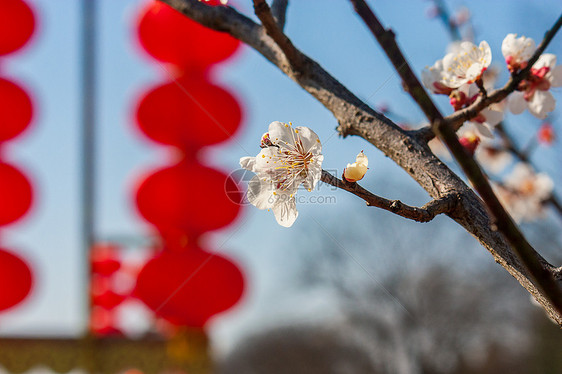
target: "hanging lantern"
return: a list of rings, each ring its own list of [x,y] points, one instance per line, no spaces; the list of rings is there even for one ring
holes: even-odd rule
[[[27,178],[19,170],[8,164],[0,161],[0,226],[14,222],[23,216],[30,208],[32,200],[32,188]]]
[[[33,280],[31,271],[26,262],[14,254],[0,247],[0,311],[8,309],[18,304],[25,299],[32,289]]]
[[[236,265],[221,255],[210,253],[195,247],[190,247],[181,251],[165,250],[147,263],[139,274],[134,294],[159,316],[175,324],[193,327],[203,327],[208,320],[214,315],[230,308],[239,300],[242,295],[244,287],[244,280],[241,272]]]
[[[121,261],[119,260],[117,252],[118,250],[116,246],[109,244],[95,244],[90,253],[91,269],[92,273],[107,276],[111,275],[120,269],[121,265]]]
[[[138,32],[140,43],[151,56],[162,62],[170,63],[185,69],[199,70],[225,59],[232,55],[239,46],[239,41],[227,34],[209,29],[191,20],[167,5],[157,1],[151,1],[140,18]]]
[[[166,232],[182,232],[193,237],[207,231],[219,229],[233,222],[239,214],[240,204],[231,200],[231,195],[225,192],[225,182],[233,189],[237,188],[233,181],[228,183],[229,177],[221,172],[202,165],[194,161],[185,160],[176,165],[162,169],[148,176],[139,186],[136,201],[139,211],[144,218],[158,228]]]
[[[182,150],[198,149],[203,146],[219,143],[233,136],[239,127],[242,120],[242,112],[237,100],[226,90],[210,83],[202,76],[191,75],[181,77],[171,82],[159,86],[149,91],[141,100],[137,112],[137,122],[140,129],[151,139],[162,144],[175,146]]]
[[[14,83],[6,79],[0,78],[0,142],[6,141],[13,138],[18,135],[26,129],[30,123],[32,118],[32,103],[28,95],[24,90]]]
[[[35,25],[33,13],[29,6],[23,0],[0,0],[0,55],[8,54],[21,48],[28,40],[32,35]]]

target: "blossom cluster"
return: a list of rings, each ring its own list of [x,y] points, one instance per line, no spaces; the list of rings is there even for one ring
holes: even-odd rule
[[[526,78],[521,81],[515,91],[504,101],[491,105],[462,126],[458,133],[460,143],[469,153],[473,154],[490,174],[504,177],[494,182],[494,187],[499,197],[516,221],[528,221],[539,217],[543,212],[544,203],[552,196],[553,188],[552,180],[545,174],[536,172],[525,159],[515,163],[510,153],[513,144],[505,144],[505,136],[498,142],[494,137],[494,129],[503,120],[504,110],[508,108],[514,114],[520,114],[526,109],[537,118],[544,119],[555,109],[555,99],[549,91],[552,87],[562,86],[562,66],[556,66],[556,55],[546,53],[541,55],[532,66]],[[434,94],[447,95],[450,103],[455,111],[468,107],[481,95],[494,88],[497,72],[490,66],[492,55],[490,47],[486,41],[482,41],[478,46],[468,41],[454,43],[444,58],[435,62],[433,66],[426,68],[422,73],[423,84]],[[510,74],[516,74],[528,67],[528,62],[536,52],[536,43],[530,38],[509,33],[502,43],[501,50]],[[549,145],[554,139],[554,132],[551,125],[543,125],[537,134],[535,140]],[[510,165],[514,165],[510,173],[505,172]]]

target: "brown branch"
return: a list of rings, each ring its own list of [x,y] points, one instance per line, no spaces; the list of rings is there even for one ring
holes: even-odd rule
[[[385,52],[403,81],[403,87],[410,95],[422,110],[428,119],[432,122],[443,117],[419,81],[403,55],[395,40],[395,36],[392,30],[386,30],[378,20],[374,14],[363,0],[350,0],[354,7],[356,12],[360,16],[371,31]]]
[[[321,180],[326,183],[349,192],[359,197],[365,201],[367,205],[383,209],[403,217],[419,222],[430,222],[436,215],[452,212],[457,206],[460,196],[457,194],[451,194],[439,199],[433,200],[421,207],[410,206],[401,202],[400,200],[390,200],[374,194],[362,187],[356,183],[352,183],[339,179],[323,169]]]
[[[482,245],[491,253],[496,261],[502,266],[543,306],[550,317],[562,327],[562,315],[557,313],[529,276],[521,263],[513,253],[504,237],[492,229],[491,219],[482,202],[467,185],[440,160],[431,151],[425,142],[420,141],[401,129],[387,118],[371,108],[340,83],[316,62],[297,50],[305,62],[304,69],[297,71],[289,64],[283,52],[275,42],[267,35],[262,27],[230,7],[209,7],[196,0],[160,0],[201,24],[218,31],[226,32],[252,47],[331,111],[339,124],[338,129],[342,135],[355,135],[361,137],[383,152],[409,174],[435,200],[452,193],[462,195],[456,210],[448,214],[453,219],[479,240]],[[555,268],[541,258],[546,267]]]
[[[294,46],[288,37],[283,33],[282,28],[272,14],[269,5],[263,0],[253,0],[255,13],[262,23],[267,33],[281,49],[284,53],[292,67],[298,70],[302,67],[303,61],[301,54]]]
[[[461,40],[461,36],[459,28],[451,18],[449,13],[443,1],[444,0],[433,0],[434,5],[438,13],[439,17],[447,29],[449,33],[452,40],[456,41]]]
[[[288,0],[273,0],[271,7],[271,11],[273,16],[276,20],[277,24],[281,31],[283,31],[286,21],[286,15],[288,4]]]
[[[537,286],[544,294],[560,316],[562,316],[562,291],[555,281],[550,271],[543,265],[542,259],[526,239],[499,201],[485,175],[476,162],[464,149],[458,139],[450,120],[444,119],[423,88],[405,59],[394,39],[394,34],[386,30],[364,0],[350,0],[356,11],[361,17],[374,35],[402,78],[407,90],[422,109],[433,125],[434,130],[447,146],[494,217],[494,224],[509,242],[512,248]],[[484,103],[488,98],[485,94],[479,98]],[[556,24],[562,24],[562,16]],[[542,42],[541,47],[546,48],[546,43]],[[530,59],[530,66],[536,60]],[[515,76],[511,80],[515,82]]]

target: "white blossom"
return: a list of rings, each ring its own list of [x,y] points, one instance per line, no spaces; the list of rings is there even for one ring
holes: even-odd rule
[[[437,60],[432,67],[426,67],[422,72],[422,82],[427,89],[436,94],[444,94],[448,95],[451,93],[452,89],[441,82],[446,76],[445,72],[443,68],[443,60]]]
[[[543,119],[551,112],[555,109],[555,99],[549,91],[550,87],[557,87],[562,85],[562,65],[556,66],[556,56],[553,54],[542,54],[532,68],[528,78],[521,82],[517,91],[511,94],[509,98],[509,107],[512,113],[516,114],[520,114],[527,108],[532,114],[538,118]]]
[[[478,47],[471,42],[465,41],[460,44],[457,51],[446,55],[443,60],[443,67],[445,75],[440,82],[451,88],[457,88],[467,83],[472,83],[481,78],[483,72],[487,69],[491,62],[492,57],[491,50],[487,42],[483,40]]]
[[[535,43],[533,39],[522,36],[518,38],[516,34],[508,34],[502,42],[502,53],[511,72],[514,72],[523,69],[527,66],[527,62],[533,55],[536,49]]]
[[[553,189],[553,181],[544,173],[535,173],[531,167],[523,163],[519,163],[514,168],[510,175],[507,176],[502,186],[495,185],[497,196],[511,215],[513,219],[519,222],[524,221],[531,221],[541,217],[544,212],[544,201],[550,197]]]
[[[349,162],[344,170],[343,175],[345,179],[349,182],[355,182],[362,179],[366,173],[368,169],[368,159],[362,150],[356,157],[356,161],[350,165]]]
[[[248,201],[259,209],[272,210],[278,223],[285,227],[291,227],[298,215],[295,198],[298,188],[301,184],[310,192],[321,178],[323,156],[321,152],[321,144],[317,135],[310,129],[306,127],[299,127],[293,128],[291,124],[274,121],[269,126],[269,131],[261,138],[261,145],[262,149],[256,157],[244,157],[240,159],[240,166],[257,174],[250,182],[248,189]]]

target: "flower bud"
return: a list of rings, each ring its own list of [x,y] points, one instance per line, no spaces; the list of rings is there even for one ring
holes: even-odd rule
[[[550,123],[546,122],[544,122],[541,126],[537,134],[538,141],[542,144],[547,145],[551,145],[554,141],[556,137],[555,132],[553,127]]]
[[[470,155],[474,155],[476,149],[480,142],[480,138],[475,134],[471,132],[466,132],[459,140],[460,143],[463,147]]]
[[[361,151],[357,156],[355,162],[351,164],[347,164],[347,166],[344,170],[343,175],[344,179],[349,182],[355,182],[363,178],[368,169],[368,159],[366,155]]]

